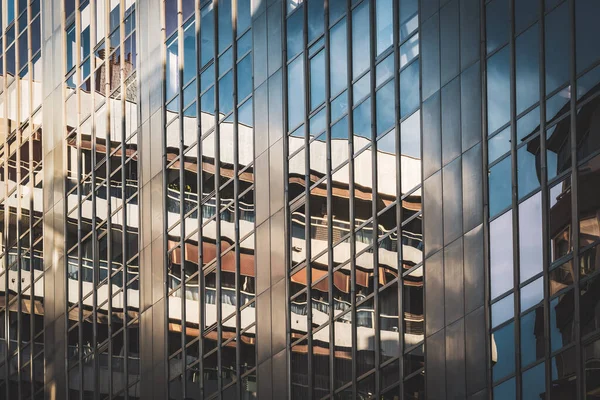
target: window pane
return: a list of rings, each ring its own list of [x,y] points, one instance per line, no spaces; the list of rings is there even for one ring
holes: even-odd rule
[[[301,8],[293,14],[287,21],[287,48],[288,60],[291,60],[295,56],[302,51],[304,45],[303,42],[303,8]]]
[[[310,88],[311,104],[311,110],[315,109],[318,106],[325,101],[325,54],[324,49],[310,60],[310,74],[311,84]]]
[[[546,16],[545,29],[545,57],[546,79],[546,94],[551,93],[568,80],[569,76],[570,30],[569,5],[565,2]]]
[[[330,40],[330,74],[331,94],[334,95],[346,88],[347,82],[347,67],[346,34],[346,23],[344,19],[331,29]]]
[[[368,56],[370,49],[370,34],[369,11],[369,1],[363,1],[360,5],[353,10],[352,17],[352,58],[353,78],[357,77],[368,68],[370,60]]]
[[[304,119],[304,81],[303,58],[299,57],[290,64],[288,68],[288,129],[292,129],[301,123]]]
[[[395,119],[394,83],[393,79],[377,91],[376,96],[376,117],[377,135],[378,135],[386,131],[393,126]]]
[[[417,60],[410,65],[400,73],[400,102],[401,118],[403,118],[419,107],[420,100],[419,95],[419,61]]]
[[[516,39],[516,88],[517,114],[521,114],[526,109],[531,106],[539,100],[539,37],[537,23]]]
[[[489,181],[489,209],[490,217],[493,217],[509,206],[510,206],[512,198],[511,173],[511,158],[510,155],[490,168],[488,177]]]
[[[493,333],[492,336],[492,343],[495,344],[496,350],[496,362],[493,366],[493,380],[497,381],[513,373],[515,368],[515,357],[514,334],[514,323],[510,323],[510,324]],[[494,397],[498,399],[509,399],[513,397]]]
[[[490,266],[491,274],[490,278],[491,284],[491,298],[492,300],[500,295],[513,288],[513,267],[512,228],[512,211],[509,211],[491,222],[490,225]]]
[[[510,115],[510,71],[509,52],[507,47],[489,58],[487,68],[487,88],[488,110],[488,134],[493,133],[503,125],[509,121]]]
[[[308,42],[311,42],[322,34],[324,30],[324,9],[323,0],[308,0]]]
[[[377,55],[381,54],[385,50],[392,45],[393,37],[393,23],[392,0],[376,0],[376,14],[377,36]]]

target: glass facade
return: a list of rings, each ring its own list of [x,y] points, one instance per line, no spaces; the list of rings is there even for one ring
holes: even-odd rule
[[[351,399],[588,400],[600,398],[600,266],[600,140],[600,2],[593,0],[4,0],[0,1],[0,317],[0,399]]]

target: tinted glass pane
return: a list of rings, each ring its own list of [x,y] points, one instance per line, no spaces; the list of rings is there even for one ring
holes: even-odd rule
[[[393,126],[395,119],[394,94],[394,81],[392,80],[376,92],[376,115],[377,133],[378,135],[386,131]]]
[[[303,58],[299,57],[290,64],[288,68],[288,128],[293,128],[300,124],[304,119],[304,81]]]
[[[508,121],[510,117],[510,72],[509,53],[508,48],[505,48],[489,58],[487,68],[487,89],[488,111],[488,134],[493,133]],[[497,2],[502,0],[494,0]]]
[[[572,342],[574,338],[574,305],[573,290],[569,290],[550,301],[550,328],[551,350],[555,351]]]
[[[419,60],[410,65],[400,73],[400,102],[401,118],[403,118],[414,110],[419,107]]]
[[[491,298],[493,299],[512,288],[513,288],[513,260],[512,237],[512,211],[509,211],[491,222],[490,225],[490,240]]]
[[[500,47],[508,41],[509,35],[509,12],[508,8],[509,2],[506,0],[493,0],[486,5],[486,29],[487,51],[489,53]]]
[[[570,180],[566,179],[550,187],[550,197],[549,195],[550,207],[549,211],[550,217],[549,225],[551,244],[551,261],[556,260],[570,252],[572,247],[570,230],[571,218]]]
[[[539,45],[539,30],[537,24],[530,28],[516,39],[516,86],[517,114],[519,114],[539,100],[539,53],[538,49]]]
[[[302,51],[303,47],[303,8],[301,8],[292,15],[287,21],[287,48],[288,60],[292,59],[295,56]]]
[[[539,146],[536,140],[533,140],[526,146],[521,147],[517,152],[518,160],[518,186],[519,198],[522,198],[539,187],[540,183],[539,175],[541,172],[538,162]]]
[[[521,362],[524,367],[543,357],[544,353],[544,330],[542,322],[544,317],[543,314],[543,308],[540,307],[521,317]]]
[[[600,46],[598,46],[597,38],[600,37],[600,25],[597,16],[600,15],[600,4],[598,1],[578,0],[575,2],[576,24],[575,22],[576,31],[576,57],[577,71],[580,72],[592,64],[600,59]]]
[[[211,2],[208,6],[204,7],[201,11],[201,21],[200,25],[201,33],[201,65],[204,66],[208,62],[214,57],[214,24],[213,7]]]
[[[316,108],[319,105],[325,101],[325,51],[321,51],[310,60],[310,73],[311,85],[310,90],[311,102],[311,110]]]
[[[546,16],[545,29],[545,41],[546,79],[546,94],[551,93],[568,80],[569,76],[569,57],[567,56],[570,52],[570,28],[569,7],[567,1]]]
[[[400,40],[403,40],[409,36],[418,26],[418,0],[401,0],[399,8],[400,16]]]
[[[392,45],[393,37],[393,14],[392,7],[393,3],[392,0],[376,0],[376,16],[377,38],[377,55],[381,54],[385,50]]]
[[[496,215],[511,204],[511,157],[509,156],[504,159],[490,168],[488,177],[489,181],[489,204],[490,202],[489,211],[491,217]]]
[[[492,306],[492,328],[493,328],[505,322],[514,317],[514,295],[512,294],[496,302]]]
[[[496,362],[493,366],[493,380],[497,381],[513,373],[515,368],[515,357],[514,334],[514,323],[510,323],[510,324],[493,333],[492,336],[492,340],[496,347],[497,352],[496,356],[497,358]],[[498,397],[501,398],[512,398],[510,397]]]
[[[509,126],[489,139],[488,144],[488,162],[492,163],[499,158],[510,151],[510,138],[511,130]]]
[[[363,3],[354,9],[352,13],[352,59],[353,77],[356,78],[369,67],[369,57],[364,56],[370,53],[370,46],[369,1],[363,1]]]
[[[338,93],[346,87],[347,83],[347,72],[346,25],[345,20],[342,20],[331,29],[330,38],[330,76],[331,94],[334,95]]]
[[[311,42],[322,34],[324,30],[324,19],[323,0],[308,0],[308,42]]]
[[[545,398],[545,367],[544,363],[542,363],[524,372],[523,373],[523,399],[530,399]]]

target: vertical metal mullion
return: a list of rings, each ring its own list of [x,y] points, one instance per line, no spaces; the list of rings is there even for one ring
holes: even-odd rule
[[[493,379],[492,372],[492,344],[490,331],[491,325],[490,288],[490,248],[489,237],[490,233],[489,226],[489,187],[488,180],[485,176],[482,180],[483,220],[483,227],[484,293],[485,344],[486,360],[486,380],[488,388],[488,397],[491,398],[492,394]],[[479,16],[480,24],[480,44],[479,48],[480,66],[481,88],[481,126],[482,160],[481,167],[483,171],[489,171],[488,164],[488,137],[487,96],[487,76],[486,23],[486,5],[485,0],[480,0],[479,4],[480,8]]]
[[[199,295],[198,320],[198,362],[197,367],[198,371],[198,385],[201,396],[203,395],[203,372],[204,360],[203,356],[204,314],[202,310],[205,303],[203,257],[202,251],[203,247],[202,236],[202,221],[203,176],[204,174],[202,156],[202,146],[203,148],[201,125],[201,119],[202,111],[200,105],[200,100],[201,76],[197,73],[196,80],[196,99],[197,119],[196,123],[197,139],[196,157],[197,163],[197,173],[196,178],[198,199],[197,220],[198,230],[197,234],[198,256],[197,260],[198,264],[198,291]],[[195,0],[195,34],[196,64],[199,72],[203,66],[201,64],[201,0]]]
[[[241,397],[241,368],[240,364],[241,356],[241,295],[240,286],[241,282],[240,229],[240,212],[239,199],[240,189],[238,173],[239,173],[239,147],[238,143],[239,139],[238,120],[238,85],[237,64],[238,60],[237,51],[237,17],[238,5],[236,0],[231,0],[232,36],[232,52],[233,64],[232,68],[233,80],[233,115],[233,154],[234,152],[233,165],[234,209],[234,220],[235,264],[236,268],[235,273],[235,296],[236,300],[235,331],[235,339],[236,347],[235,351],[236,389],[236,397]]]
[[[312,228],[312,208],[310,207],[311,187],[312,185],[310,167],[310,137],[309,126],[310,100],[310,59],[308,55],[308,4],[306,1],[305,4],[299,7],[295,13],[302,12],[302,38],[303,42],[302,51],[295,60],[302,58],[303,63],[304,85],[304,105],[303,126],[304,134],[306,183],[305,188],[305,216],[306,242],[307,254],[306,258],[307,282],[307,312],[308,320],[307,329],[308,349],[307,353],[308,367],[308,400],[315,398],[314,389],[314,383],[315,381],[313,373],[314,368],[312,323],[313,319],[312,289],[312,240],[311,236]]]
[[[517,171],[518,165],[516,143],[516,63],[516,46],[514,13],[516,0],[509,0],[510,36],[509,45],[510,57],[510,109],[511,153],[512,199],[512,226],[513,268],[514,320],[515,362],[516,399],[520,400],[522,392],[521,372],[520,327],[520,320],[519,315],[520,309],[519,282],[520,284],[519,261],[519,231],[518,227],[519,215],[518,176]]]
[[[404,353],[406,347],[404,339],[404,298],[403,300],[404,288],[402,244],[402,220],[403,216],[402,207],[402,199],[401,178],[402,174],[401,159],[401,144],[400,137],[401,133],[400,124],[400,111],[399,72],[400,68],[399,49],[400,38],[399,15],[399,1],[392,2],[393,24],[393,49],[394,67],[393,71],[394,99],[394,133],[396,141],[395,150],[395,167],[397,172],[396,181],[396,215],[397,249],[397,292],[399,348],[398,354],[400,358],[399,367],[399,389],[400,393],[404,393]]]
[[[183,373],[183,378],[181,384],[181,388],[184,398],[186,394],[186,387],[185,370],[187,365],[186,360],[186,291],[185,262],[186,258],[185,237],[185,187],[184,134],[184,117],[183,110],[184,106],[183,87],[185,83],[183,74],[185,53],[184,44],[183,18],[182,7],[182,0],[177,0],[177,28],[175,33],[178,37],[178,79],[179,83],[178,88],[179,104],[178,108],[179,136],[179,195],[180,199],[179,206],[179,217],[180,223],[179,228],[180,234],[179,243],[181,259],[180,272],[181,287],[180,290],[181,295],[180,302],[181,311],[180,314],[180,324],[181,330],[180,334],[181,348],[181,365]],[[172,363],[168,361],[168,368],[171,369]],[[169,302],[169,296],[167,291],[167,305]],[[173,364],[177,362],[176,358],[173,358]],[[167,312],[167,318],[169,318],[168,311]]]
[[[2,317],[4,320],[4,343],[3,343],[5,358],[0,360],[3,364],[5,385],[4,390],[4,396],[9,399],[9,355],[9,334],[8,291],[4,292],[4,304],[3,308],[4,314]],[[10,209],[6,195],[3,201],[4,217],[2,223],[4,228],[1,234],[4,253],[4,259],[1,261],[4,265],[4,287],[8,288],[9,279],[8,276],[9,260],[8,234]],[[10,136],[8,117],[2,123],[6,134],[3,139],[4,155],[5,161],[4,166],[5,180],[1,183],[4,187],[4,193],[8,194],[9,153],[8,141],[9,134]],[[4,115],[8,115],[8,101],[7,78],[2,81],[3,91],[0,95],[4,97],[2,106]],[[6,71],[7,60],[4,56],[2,61],[3,65],[3,71]],[[6,41],[2,40],[2,45],[3,55],[6,50]]]
[[[128,222],[127,199],[128,201],[127,190],[126,161],[127,161],[127,136],[126,132],[127,116],[126,108],[127,104],[127,87],[125,83],[124,70],[123,68],[122,77],[122,97],[121,102],[122,106],[121,147],[121,188],[122,210],[122,242],[121,246],[122,262],[121,270],[122,276],[123,304],[123,351],[124,387],[125,391],[123,395],[125,399],[129,399],[129,334],[128,327],[129,319],[128,308],[129,302],[128,285],[129,281],[128,266],[128,262],[131,257],[128,253],[127,248],[127,234]],[[134,8],[131,14],[137,11],[134,3],[132,6]],[[137,38],[137,30],[134,26],[134,33]],[[132,69],[135,70],[136,66],[132,64]],[[133,73],[137,74],[137,71]]]
[[[284,165],[284,187],[285,235],[285,258],[286,266],[285,270],[286,288],[286,295],[285,299],[286,311],[286,380],[287,384],[286,391],[287,398],[291,398],[292,383],[291,374],[292,344],[291,335],[292,330],[291,323],[290,291],[289,287],[291,283],[292,255],[292,233],[291,212],[289,192],[289,145],[288,118],[288,110],[287,43],[286,6],[282,3],[280,10],[280,18],[282,25],[281,34],[280,34],[282,50],[282,102],[283,106],[282,121],[285,160]],[[255,162],[257,156],[255,146],[253,149],[253,159]],[[256,102],[253,102],[253,110],[255,116],[256,114]],[[255,55],[252,49],[253,61]],[[256,184],[253,189],[256,193]],[[267,84],[267,94],[268,92],[268,82]]]
[[[325,76],[325,101],[326,150],[327,204],[327,230],[328,252],[327,259],[328,269],[329,313],[329,396],[333,398],[333,394],[335,389],[335,365],[334,300],[335,287],[334,282],[333,218],[332,165],[332,159],[331,155],[332,151],[331,124],[331,95],[330,76],[331,72],[330,55],[330,43],[329,12],[330,0],[324,0],[324,48],[325,68],[324,72]]]
[[[219,77],[219,0],[213,0],[213,7],[214,28],[213,32],[214,42],[214,67],[215,81],[214,85],[215,107],[215,122],[214,133],[215,137],[214,162],[215,166],[214,171],[215,199],[215,224],[216,234],[215,238],[216,262],[215,278],[216,286],[215,290],[216,296],[215,304],[216,310],[217,334],[216,355],[217,353],[217,384],[218,398],[220,399],[223,386],[222,373],[222,362],[221,358],[222,354],[222,313],[221,298],[222,294],[221,287],[221,247],[220,188],[221,183],[220,174],[221,169],[220,154],[220,125],[219,88],[220,88]]]
[[[348,163],[349,177],[349,195],[350,257],[351,285],[350,293],[351,311],[352,373],[352,399],[356,399],[357,395],[357,358],[356,354],[357,342],[357,330],[356,323],[357,319],[356,306],[356,258],[355,210],[354,159],[353,120],[353,107],[354,101],[352,87],[353,76],[352,53],[352,0],[346,0],[346,6],[347,22],[346,26],[347,66],[348,119],[348,149],[349,159]]]
[[[572,215],[571,215],[573,251],[574,311],[574,321],[576,373],[576,392],[575,399],[583,399],[583,387],[584,373],[582,365],[581,325],[580,318],[580,296],[579,241],[578,198],[579,190],[578,186],[577,133],[577,108],[576,104],[577,100],[576,89],[576,61],[575,57],[576,45],[576,33],[575,0],[570,0],[569,3],[571,33],[570,38],[571,51],[569,55],[570,67],[570,82],[569,86],[571,89],[570,105],[571,163],[571,199]]]
[[[106,253],[107,283],[107,312],[108,318],[107,322],[108,384],[108,398],[111,399],[113,390],[112,373],[112,360],[113,346],[112,337],[113,333],[112,312],[112,286],[111,282],[112,268],[112,239],[113,235],[112,228],[112,220],[111,215],[112,211],[111,202],[111,170],[110,165],[112,145],[112,138],[113,134],[111,121],[112,117],[112,103],[116,101],[112,96],[111,86],[113,83],[113,68],[116,68],[116,64],[112,64],[110,56],[112,42],[110,40],[110,28],[107,40],[109,52],[109,58],[106,62],[108,77],[105,82],[107,96],[106,100],[107,108],[107,133],[105,141],[105,157],[106,195],[106,244],[107,248]],[[122,8],[119,3],[119,24],[122,20]],[[116,54],[122,50],[121,42],[119,45],[119,49]],[[120,41],[123,37],[119,35]],[[110,1],[107,2],[110,8]],[[96,375],[100,376],[99,371]]]
[[[545,4],[544,0],[538,0],[539,28],[539,43],[540,49],[539,60],[540,70],[539,68],[540,122],[540,144],[541,196],[542,222],[542,256],[543,264],[542,268],[543,272],[542,278],[543,282],[543,299],[544,341],[543,345],[544,353],[545,387],[545,392],[551,394],[552,380],[550,328],[549,279],[548,273],[550,262],[549,254],[550,250],[549,238],[550,234],[549,215],[549,193],[547,169],[546,138],[546,108],[545,61],[545,21],[544,10]]]
[[[377,33],[376,4],[376,0],[369,0],[370,41],[369,62],[370,91],[371,95],[370,111],[371,115],[371,165],[372,169],[371,178],[371,191],[372,199],[371,204],[372,224],[372,241],[373,281],[374,289],[373,302],[373,311],[374,343],[375,393],[378,398],[381,389],[379,376],[381,359],[380,354],[379,299],[379,260],[378,253],[379,245],[378,240],[377,193],[377,144],[376,140],[377,136],[377,119],[376,90],[376,73],[375,64],[377,49],[377,44],[376,37]]]

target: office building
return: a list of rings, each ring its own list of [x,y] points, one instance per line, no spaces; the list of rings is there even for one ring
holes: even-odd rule
[[[600,1],[591,0],[5,0],[1,1],[0,112],[0,399],[220,399],[553,400],[600,399],[600,44]]]

